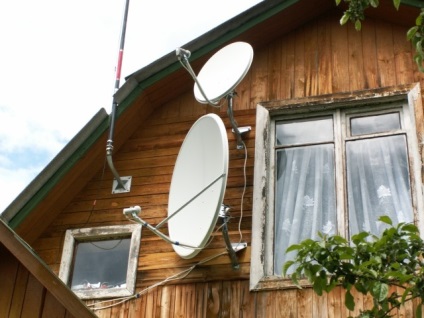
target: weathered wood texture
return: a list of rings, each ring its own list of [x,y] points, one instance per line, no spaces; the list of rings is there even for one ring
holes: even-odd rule
[[[207,318],[218,317],[261,317],[265,318],[274,317],[282,317],[345,318],[355,315],[368,306],[371,299],[358,293],[353,293],[356,304],[355,311],[348,311],[344,306],[344,290],[337,288],[330,294],[325,294],[319,298],[311,289],[295,289],[270,291],[255,293],[249,292],[248,281],[222,281],[216,282],[160,286],[136,299],[121,304],[105,303],[93,304],[94,308],[113,305],[109,308],[95,311],[98,316],[102,318],[117,317],[113,314],[120,313],[119,317],[159,317],[164,318],[187,317]],[[395,317],[414,317],[414,304],[410,303],[398,311],[390,313]]]
[[[0,282],[1,287],[0,298],[0,317],[48,317],[57,318],[64,317],[92,317],[82,310],[75,316],[58,300],[57,295],[52,293],[16,258],[6,248],[3,244],[0,244]],[[74,312],[79,312],[74,307]],[[40,275],[43,271],[39,271]]]
[[[74,295],[72,291],[63,284],[58,278],[34,253],[4,222],[0,220],[0,284],[1,288],[0,297],[0,317],[94,317],[94,313],[87,308],[83,302]]]
[[[253,169],[254,164],[255,110],[257,102],[298,98],[420,82],[423,78],[412,61],[413,51],[405,36],[407,28],[372,19],[366,20],[360,33],[349,26],[340,27],[338,14],[328,14],[289,33],[264,47],[256,48],[253,64],[248,74],[238,88],[238,95],[234,101],[235,116],[239,126],[252,126],[252,130],[244,139],[247,145],[246,186],[244,190],[244,151],[236,149],[235,139],[224,106],[219,110],[196,103],[191,91],[168,103],[156,108],[146,121],[140,122],[139,128],[123,145],[114,157],[115,165],[121,176],[129,175],[133,177],[131,193],[111,195],[112,175],[107,167],[100,171],[60,214],[33,246],[44,260],[58,273],[65,229],[128,223],[122,214],[123,208],[135,205],[142,206],[143,218],[155,225],[167,215],[167,199],[173,169],[180,146],[191,125],[203,114],[216,112],[223,118],[228,132],[230,155],[229,177],[224,202],[231,206],[230,236],[232,241],[246,241],[250,247]],[[211,243],[192,260],[183,260],[174,253],[172,247],[148,231],[143,230],[138,267],[137,290],[141,290],[187,269],[210,256],[212,260],[193,269],[185,278],[170,285],[155,288],[140,298],[100,312],[101,317],[126,317],[345,317],[350,314],[344,309],[342,292],[337,290],[321,298],[314,295],[310,289],[292,289],[251,293],[248,289],[250,262],[250,248],[238,253],[241,269],[233,272],[228,255],[219,255],[226,250],[221,233],[213,233]],[[140,112],[150,107],[147,97],[140,100]],[[411,308],[407,307],[398,317],[412,317]],[[357,303],[366,305],[369,300],[357,294]]]

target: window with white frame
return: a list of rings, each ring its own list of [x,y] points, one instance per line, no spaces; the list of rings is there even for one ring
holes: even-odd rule
[[[138,255],[141,233],[141,225],[126,225],[112,226],[78,229],[68,230],[66,231],[59,276],[81,299],[90,299],[129,296],[134,294],[137,268]]]
[[[388,90],[371,93],[367,91],[350,98],[346,96],[315,98],[313,102],[307,100],[266,104],[258,105],[257,114],[252,246],[251,275],[251,289],[271,288],[291,285],[289,281],[281,278],[283,264],[294,256],[285,252],[289,246],[308,238],[317,239],[318,232],[343,235],[347,238],[361,230],[380,235],[384,227],[377,219],[382,215],[388,215],[394,222],[415,222],[419,225],[417,214],[423,208],[417,132],[415,125],[415,109],[421,106],[418,86],[413,89]]]

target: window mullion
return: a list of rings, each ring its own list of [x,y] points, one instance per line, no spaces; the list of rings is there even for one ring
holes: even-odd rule
[[[344,143],[346,132],[346,122],[345,117],[340,110],[336,110],[334,114],[334,136],[335,158],[335,174],[336,196],[337,225],[338,234],[342,236],[347,237],[348,230],[347,223],[348,216],[347,211],[345,200],[346,195],[345,184],[345,158],[343,148],[344,150]]]

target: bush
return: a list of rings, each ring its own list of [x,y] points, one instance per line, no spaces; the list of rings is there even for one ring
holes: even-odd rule
[[[419,234],[418,228],[414,224],[402,223],[394,226],[389,217],[383,216],[378,219],[388,225],[380,237],[364,232],[358,233],[352,237],[350,242],[338,235],[329,236],[319,233],[320,240],[307,239],[288,248],[287,252],[293,251],[298,252],[294,259],[285,263],[283,267],[283,275],[286,275],[288,269],[294,265],[294,270],[290,277],[299,288],[298,278],[306,277],[311,284],[316,294],[321,295],[325,292],[330,292],[335,286],[340,285],[345,289],[345,306],[350,310],[354,309],[355,303],[351,292],[353,288],[365,295],[370,294],[373,299],[373,307],[361,312],[360,317],[390,317],[390,313],[401,306],[406,302],[419,299],[420,303],[416,310],[416,317],[421,317],[421,306],[424,300],[424,263],[423,259],[424,243]],[[404,293],[390,292],[389,286],[397,286]]]

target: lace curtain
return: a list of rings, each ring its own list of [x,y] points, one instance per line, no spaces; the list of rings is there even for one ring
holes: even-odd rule
[[[277,151],[277,167],[275,201],[275,210],[274,267],[275,275],[281,275],[283,264],[295,255],[285,253],[287,247],[308,238],[316,238],[319,231],[335,235],[336,229],[336,208],[334,166],[334,146],[330,144],[285,149]]]
[[[334,149],[332,143],[314,146],[300,147],[278,150],[276,165],[277,169],[275,199],[274,273],[280,276],[285,262],[293,258],[293,253],[285,254],[286,249],[291,245],[308,238],[316,239],[318,231],[332,235],[337,233],[335,184],[334,167]],[[378,221],[379,216],[388,215],[395,223],[402,222],[413,222],[413,216],[411,200],[406,141],[405,136],[399,135],[378,138],[349,141],[346,144],[347,185],[348,201],[349,231],[350,235],[363,231],[368,231],[374,234],[380,234],[384,228],[384,224]]]
[[[396,225],[399,222],[413,222],[413,216],[411,199],[406,139],[403,135],[376,138],[352,141],[346,143],[349,221],[350,235],[364,231],[380,235],[384,229],[384,224],[378,221],[379,216],[388,215]]]

